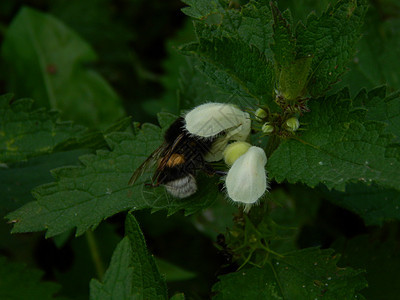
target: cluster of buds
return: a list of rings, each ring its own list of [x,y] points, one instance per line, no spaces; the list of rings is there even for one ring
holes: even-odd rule
[[[258,108],[255,112],[255,118],[258,122],[262,123],[261,130],[264,134],[269,135],[277,131],[282,128],[286,131],[290,132],[294,132],[298,130],[300,126],[299,121],[297,117],[291,117],[282,122],[281,117],[274,118],[274,116],[268,114],[263,108]]]

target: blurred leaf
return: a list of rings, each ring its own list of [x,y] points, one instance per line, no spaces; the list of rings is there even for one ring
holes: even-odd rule
[[[155,261],[159,271],[164,277],[165,275],[165,279],[167,282],[178,281],[182,281],[191,279],[197,276],[196,275],[195,273],[194,273],[181,268],[167,261],[160,258],[154,257]]]
[[[54,271],[56,280],[62,285],[60,293],[72,299],[89,299],[89,291],[88,284],[92,278],[98,276],[98,270],[97,270],[94,262],[92,250],[89,246],[89,239],[87,234],[81,236],[76,238],[72,238],[73,234],[69,232],[69,239],[68,243],[65,247],[71,251],[73,260],[71,262],[68,268],[64,270],[55,269]],[[100,264],[101,268],[105,269],[112,256],[116,246],[121,240],[121,236],[117,232],[116,226],[107,222],[102,222],[96,230],[91,233],[97,245],[97,253],[99,256],[99,260],[95,263]],[[57,238],[60,236],[55,236],[54,241]]]
[[[7,79],[9,88],[19,95],[30,96],[38,100],[38,106],[44,106],[61,110],[63,119],[71,119],[83,124],[93,127],[104,127],[123,116],[124,112],[117,96],[108,84],[95,72],[85,67],[84,64],[95,61],[96,55],[87,43],[58,20],[51,16],[25,6],[14,19],[7,32],[2,48],[2,56],[9,69],[9,75]]]
[[[0,257],[0,299],[36,299],[40,300],[47,299],[54,299],[54,294],[61,288],[57,284],[50,282],[45,282],[41,281],[43,273],[42,271],[28,268],[22,264],[8,262],[5,257]]]
[[[153,257],[147,251],[145,241],[143,235],[135,218],[129,213],[126,220],[126,236],[118,245],[112,257],[109,269],[106,272],[102,283],[97,280],[93,279],[90,284],[90,299],[158,299],[167,299],[167,289],[164,280],[159,273]]]
[[[213,205],[207,208],[200,211],[192,216],[192,222],[196,229],[213,240],[217,240],[217,236],[233,226],[233,215],[238,211],[238,207],[234,205],[229,205],[226,200],[221,197],[217,199]]]
[[[187,215],[209,206],[219,197],[223,197],[217,187],[217,180],[208,178],[200,173],[198,177],[198,185],[202,187],[197,193],[190,197],[183,199],[175,199],[170,196],[163,187],[154,188],[143,186],[149,182],[153,171],[149,170],[142,175],[133,186],[128,186],[129,179],[134,171],[163,141],[161,129],[155,125],[144,124],[139,132],[135,135],[125,132],[115,132],[105,136],[111,151],[101,150],[97,151],[97,155],[88,155],[80,157],[81,166],[65,167],[53,170],[52,174],[56,178],[55,182],[37,187],[33,192],[36,201],[30,202],[16,211],[9,214],[7,218],[15,223],[12,232],[27,232],[47,230],[46,236],[51,237],[76,227],[77,229],[76,235],[80,235],[90,228],[94,228],[103,220],[121,211],[130,209],[135,210],[150,208],[154,211],[165,209],[171,214],[184,209]]]
[[[335,300],[338,299],[353,299],[354,297],[361,296],[358,292],[367,286],[363,271],[349,268],[339,268],[336,265],[339,260],[339,255],[333,255],[333,250],[323,250],[311,248],[290,252],[282,258],[275,258],[261,268],[257,267],[253,267],[225,275],[219,277],[220,281],[213,286],[213,291],[218,293],[213,299],[227,299],[231,300],[238,299],[319,299],[319,298]]]
[[[368,186],[359,183],[357,184],[350,184],[346,186],[346,191],[341,193],[336,191],[327,192],[327,196],[330,201],[349,210],[354,212],[363,218],[365,224],[369,226],[376,225],[382,226],[385,221],[396,220],[400,221],[400,191],[393,189],[386,189],[376,185]]]
[[[169,299],[172,300],[185,300],[185,297],[183,293],[178,293],[174,295]]]
[[[171,40],[168,40],[166,44],[167,56],[163,63],[163,67],[165,74],[160,78],[165,91],[162,97],[159,99],[148,100],[143,103],[143,108],[148,112],[154,115],[161,111],[167,111],[178,115],[180,112],[180,104],[178,97],[178,91],[180,83],[180,75],[185,66],[187,69],[187,58],[180,53],[179,53],[177,49],[179,45],[189,42],[195,38],[195,37],[192,21],[187,20],[184,25]]]
[[[58,113],[54,112],[50,112],[43,109],[32,110],[33,101],[28,99],[23,99],[12,101],[10,95],[4,95],[0,97],[0,115],[2,116],[0,120],[0,163],[14,163],[18,161],[23,161],[35,156],[51,153],[56,150],[67,148],[74,148],[89,146],[86,142],[93,142],[95,147],[100,147],[104,142],[102,135],[98,132],[89,133],[85,127],[75,125],[70,122],[58,122]]]
[[[131,62],[130,51],[132,51],[128,45],[134,38],[134,33],[122,23],[126,20],[119,15],[117,15],[118,11],[115,4],[110,0],[89,0],[72,2],[68,0],[53,0],[49,2],[51,13],[78,33],[96,49],[103,63],[107,62],[108,64],[118,62]],[[82,19],[82,12],[85,12],[85,17]],[[137,8],[131,6],[128,8]]]
[[[393,136],[385,133],[385,123],[366,120],[366,111],[362,108],[353,109],[347,91],[332,96],[312,101],[309,105],[311,112],[304,115],[299,121],[308,124],[302,134],[292,139],[283,140],[279,147],[275,151],[268,162],[267,168],[271,176],[280,182],[286,179],[289,183],[302,182],[314,188],[320,181],[329,188],[333,188],[343,191],[347,182],[365,182],[370,184],[374,181],[380,185],[397,189],[399,188],[400,174],[398,170],[400,166],[400,148],[398,144],[392,145]],[[381,102],[385,100],[381,98]]]
[[[87,149],[81,149],[42,155],[39,157],[30,159],[26,162],[12,165],[12,168],[0,168],[0,215],[3,216],[7,213],[18,208],[27,203],[34,200],[31,194],[31,190],[35,187],[52,181],[50,170],[64,166],[73,164],[78,162],[78,157],[85,154],[87,154],[91,151]]]
[[[379,85],[387,85],[390,92],[400,89],[400,75],[398,71],[400,67],[399,60],[396,58],[400,56],[400,8],[398,2],[396,8],[387,1],[372,2],[367,15],[364,27],[364,34],[358,45],[359,50],[349,67],[351,71],[344,75],[342,82],[338,83],[336,88],[339,89],[348,86],[353,94],[357,93],[361,88],[371,89]],[[392,11],[386,15],[384,11],[388,9]]]
[[[368,282],[368,289],[363,290],[362,294],[368,299],[397,300],[400,290],[400,278],[397,273],[400,267],[400,247],[398,239],[393,232],[386,230],[368,235],[362,235],[349,239],[341,239],[335,242],[333,246],[336,250],[342,253],[340,262],[355,268],[362,268],[366,269],[366,278]]]

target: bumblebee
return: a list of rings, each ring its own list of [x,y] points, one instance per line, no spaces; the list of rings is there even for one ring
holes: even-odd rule
[[[128,184],[132,185],[141,176],[146,169],[157,163],[157,167],[153,176],[150,186],[155,187],[164,185],[167,191],[173,196],[179,198],[185,198],[190,196],[197,191],[196,172],[201,169],[205,171],[209,174],[213,174],[215,170],[204,160],[204,156],[209,152],[217,136],[209,138],[205,138],[191,134],[185,129],[185,119],[180,117],[165,131],[163,144],[150,155],[139,167],[132,176]]]
[[[190,196],[197,191],[197,183],[195,177],[198,170],[202,170],[211,175],[215,174],[226,175],[226,172],[215,171],[209,163],[221,160],[223,156],[223,152],[229,141],[235,140],[242,141],[246,139],[250,132],[251,123],[249,115],[231,104],[217,103],[205,103],[188,112],[184,117],[179,117],[165,132],[163,144],[150,155],[134,173],[131,178],[129,183],[132,185],[143,173],[146,169],[156,163],[157,166],[150,186],[156,187],[164,184],[167,191],[173,196],[179,198],[185,198]]]

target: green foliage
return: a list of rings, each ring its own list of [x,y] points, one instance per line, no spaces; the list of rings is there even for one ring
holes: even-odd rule
[[[241,299],[245,298],[256,299],[313,299],[321,297],[325,299],[352,299],[359,296],[359,291],[367,286],[366,282],[361,271],[348,268],[340,268],[336,265],[339,260],[339,256],[333,254],[333,250],[322,250],[310,248],[289,253],[281,258],[273,258],[268,264],[261,268],[255,267],[244,269],[237,272],[226,275],[220,277],[220,281],[212,289],[218,293],[213,299]]]
[[[22,99],[13,101],[11,95],[3,95],[0,99],[0,113],[2,117],[0,121],[0,163],[8,164],[26,160],[32,157],[50,153],[56,150],[61,150],[69,148],[80,148],[92,146],[96,148],[101,147],[102,142],[102,135],[98,133],[89,134],[84,127],[75,125],[70,122],[58,122],[58,113],[54,112],[49,112],[43,109],[32,110],[33,101],[28,99]]]
[[[400,6],[393,0],[372,1],[364,0],[285,0],[274,2],[263,0],[185,0],[186,8],[180,2],[90,0],[81,2],[63,0],[30,2],[33,8],[21,7],[25,0],[0,4],[0,37],[2,56],[0,87],[21,97],[33,97],[13,101],[10,95],[0,96],[0,212],[11,224],[1,223],[0,251],[15,261],[22,260],[45,270],[45,277],[62,285],[39,281],[43,274],[2,259],[1,298],[52,298],[56,292],[62,297],[85,299],[90,293],[90,299],[193,299],[370,299],[399,297],[396,283],[399,264],[398,245],[400,161],[400,85],[398,63]],[[230,203],[220,175],[210,176],[199,170],[196,176],[199,191],[183,200],[172,197],[163,186],[149,187],[158,159],[154,159],[132,186],[127,184],[133,173],[163,142],[165,131],[178,116],[205,102],[232,103],[248,112],[252,119],[250,142],[266,150],[269,189],[248,213]],[[289,130],[286,122],[291,119],[301,122],[298,130]],[[221,161],[210,164],[221,173],[229,168]],[[193,21],[176,18],[176,11],[181,9]],[[45,231],[46,241],[39,234],[9,235],[13,233]],[[257,107],[265,111],[261,121],[253,119]],[[274,130],[266,134],[261,129],[267,122]],[[133,122],[121,116],[133,115]],[[148,122],[155,122],[157,113],[159,127]],[[140,226],[147,237],[148,250]],[[167,17],[170,8],[174,22]],[[166,58],[163,45],[168,45]]]
[[[280,183],[285,179],[292,183],[300,181],[312,187],[322,182],[329,188],[344,190],[347,183],[355,181],[369,183],[375,182],[384,186],[397,189],[400,178],[398,170],[400,166],[400,147],[391,144],[394,137],[385,133],[385,124],[381,122],[366,120],[366,109],[354,108],[345,91],[336,95],[313,101],[310,105],[311,112],[304,116],[301,121],[308,125],[303,133],[294,139],[283,141],[279,147],[273,154],[268,163],[268,169],[273,177]],[[381,104],[385,105],[384,99],[380,99]]]
[[[248,94],[257,99],[262,103],[271,100],[272,96],[273,79],[272,66],[256,48],[253,49],[237,40],[225,39],[221,40],[217,39],[210,41],[201,38],[199,45],[188,45],[183,51],[197,54],[215,67],[218,72],[225,73],[232,78],[234,82]]]
[[[170,215],[180,210],[185,210],[188,215],[212,204],[219,195],[215,182],[204,177],[199,177],[199,184],[210,186],[190,197],[182,200],[177,200],[168,195],[163,187],[155,188],[147,188],[144,184],[150,182],[152,170],[148,170],[132,187],[128,185],[129,178],[137,167],[162,143],[162,133],[159,127],[145,123],[136,135],[129,132],[114,132],[105,136],[111,151],[99,150],[96,155],[92,154],[80,157],[81,166],[63,167],[52,171],[52,175],[56,178],[56,182],[37,187],[33,192],[36,201],[29,203],[7,216],[14,224],[13,232],[27,232],[38,231],[47,229],[46,237],[51,237],[77,227],[76,235],[80,235],[90,228],[94,228],[103,220],[121,211],[130,209],[135,210],[150,208],[154,211],[166,209]],[[161,115],[160,122],[167,126],[171,119],[169,115]],[[93,207],[97,208],[93,212]]]
[[[344,72],[347,64],[353,56],[355,52],[355,44],[359,40],[361,28],[368,4],[363,0],[352,0],[350,1],[338,1],[337,4],[330,7],[319,18],[310,13],[305,26],[298,25],[296,29],[297,51],[296,58],[302,58],[312,56],[311,75],[309,80],[308,87],[309,93],[314,96],[322,94],[328,88],[330,84],[335,83]]]
[[[397,58],[400,54],[400,32],[396,29],[400,27],[399,17],[399,4],[389,3],[391,1],[383,1],[376,5],[371,5],[368,11],[368,21],[364,23],[364,36],[358,44],[358,51],[350,66],[351,72],[349,72],[343,77],[343,81],[339,85],[339,87],[348,86],[352,93],[357,93],[360,89],[365,88],[369,90],[381,85],[387,85],[391,92],[398,90],[400,87],[399,63]]]
[[[115,93],[99,74],[85,67],[84,64],[95,61],[96,55],[89,45],[62,23],[53,17],[32,9],[24,7],[15,18],[9,28],[2,46],[2,56],[10,71],[7,78],[9,89],[15,92],[20,96],[30,95],[37,100],[38,108],[43,106],[61,110],[63,119],[72,119],[89,126],[98,126],[105,127],[124,115],[119,99]]]
[[[400,220],[400,192],[395,189],[389,189],[381,187],[377,185],[372,185],[367,187],[363,184],[359,183],[357,184],[347,184],[345,192],[341,192],[333,191],[327,195],[329,200],[336,204],[348,209],[354,212],[358,215],[362,217],[366,225],[377,225],[382,226],[387,221]]]
[[[60,286],[54,283],[40,281],[43,275],[42,271],[28,268],[22,264],[9,262],[4,257],[0,257],[0,298],[5,299],[54,299],[54,294],[59,290]]]
[[[133,216],[128,214],[125,227],[126,235],[118,245],[112,257],[109,269],[106,272],[102,283],[97,280],[92,280],[90,286],[91,292],[90,299],[167,299],[167,290],[164,280],[159,273],[153,257],[147,251],[145,241],[142,233],[137,222]]]
[[[368,282],[368,289],[364,289],[362,292],[366,299],[381,299],[393,300],[398,299],[400,279],[398,275],[398,268],[400,267],[399,242],[396,236],[399,232],[392,224],[385,227],[385,231],[382,232],[376,231],[368,235],[362,235],[349,239],[341,239],[334,243],[333,247],[343,254],[340,261],[341,264],[345,264],[355,268],[362,266],[366,271],[366,278]]]

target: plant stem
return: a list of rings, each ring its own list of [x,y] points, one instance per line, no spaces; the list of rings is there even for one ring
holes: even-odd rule
[[[92,231],[88,230],[85,234],[88,244],[90,252],[96,271],[99,280],[100,279],[101,280],[104,274],[105,270],[105,269],[100,253],[94,233]]]
[[[269,158],[275,150],[276,150],[280,143],[280,140],[278,136],[273,134],[273,135],[270,136],[267,143],[265,151],[266,152],[266,156]]]

